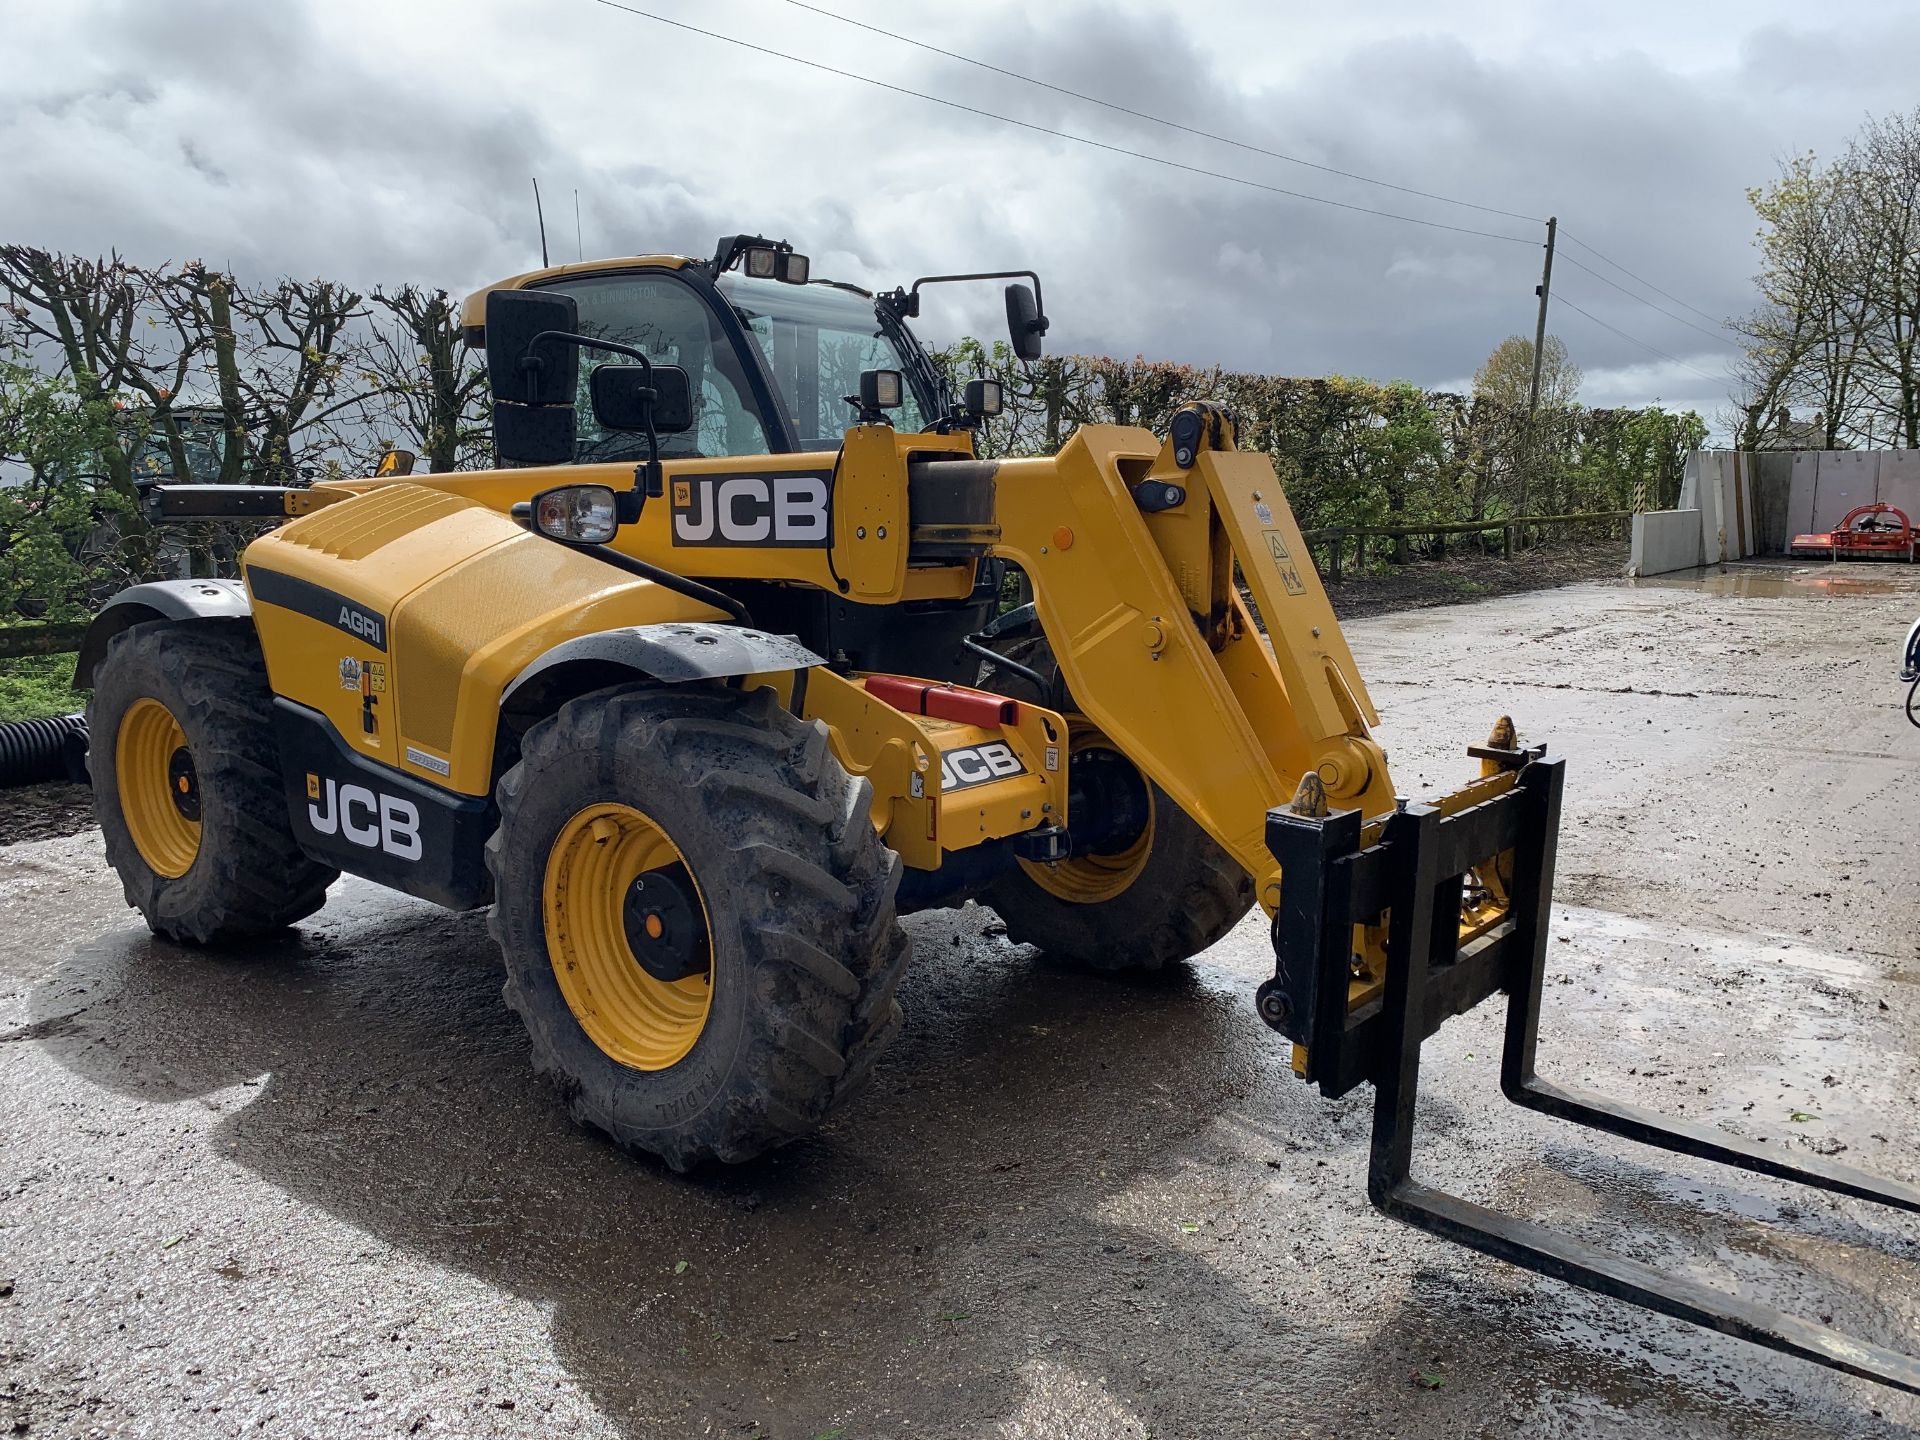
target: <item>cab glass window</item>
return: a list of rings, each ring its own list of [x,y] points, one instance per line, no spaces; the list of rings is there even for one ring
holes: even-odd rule
[[[659,436],[661,456],[675,458],[765,454],[772,448],[739,355],[720,327],[719,317],[687,284],[668,273],[581,277],[539,287],[570,295],[577,301],[579,333],[635,347],[653,361],[678,365],[687,372],[695,411],[695,426],[683,433]],[[624,363],[624,357],[583,349],[576,409],[576,460],[581,463],[644,458],[645,436],[601,430],[594,418],[588,390],[590,372],[599,363]]]
[[[927,422],[920,397],[914,391],[905,358],[880,323],[873,298],[854,290],[822,282],[802,286],[730,273],[719,278],[718,287],[757,342],[774,377],[777,391],[792,417],[797,442],[802,449],[836,449],[857,412],[845,399],[858,393],[860,372],[871,369],[900,370],[910,377],[903,405],[889,414],[895,428],[904,432],[924,431]]]

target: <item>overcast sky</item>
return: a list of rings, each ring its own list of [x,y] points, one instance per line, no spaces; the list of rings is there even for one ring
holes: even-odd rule
[[[258,279],[285,273],[470,288],[539,262],[529,177],[540,176],[555,260],[575,258],[574,192],[585,255],[710,251],[719,233],[760,229],[812,254],[815,274],[879,287],[935,271],[1033,267],[1043,276],[1054,347],[1304,375],[1336,373],[1459,387],[1501,337],[1532,330],[1540,226],[1361,183],[1124,116],[772,0],[634,0],[634,7],[1027,122],[1271,186],[1521,239],[1520,244],[1355,213],[1088,147],[794,64],[584,0],[172,0],[169,4],[0,0],[0,239],[147,261],[201,258]],[[1753,222],[1745,197],[1792,150],[1833,151],[1865,116],[1915,104],[1920,8],[1908,0],[1614,0],[1582,7],[1511,0],[1236,3],[879,4],[877,0],[822,0],[825,9],[1246,144],[1525,216],[1544,217],[1673,296],[1717,319],[1749,308]],[[1694,330],[1562,263],[1556,293],[1674,359],[1670,362],[1564,308],[1552,322],[1586,372],[1585,402],[1721,407],[1727,349],[1700,314],[1652,294]],[[932,340],[1000,330],[996,293],[930,304],[921,328]],[[1645,295],[1636,283],[1569,241],[1561,253]]]

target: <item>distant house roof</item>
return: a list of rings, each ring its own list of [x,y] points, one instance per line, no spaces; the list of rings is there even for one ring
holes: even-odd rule
[[[1758,446],[1760,450],[1783,451],[1814,450],[1846,447],[1828,445],[1823,413],[1817,412],[1808,420],[1794,420],[1789,409],[1782,407],[1775,410],[1767,427],[1760,433]]]

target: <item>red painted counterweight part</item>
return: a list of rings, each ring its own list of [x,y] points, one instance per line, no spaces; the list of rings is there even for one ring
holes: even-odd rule
[[[1019,715],[1019,702],[985,692],[951,685],[935,684],[890,675],[869,675],[862,681],[867,691],[890,706],[905,713],[925,715],[986,728],[996,728],[1016,723]]]

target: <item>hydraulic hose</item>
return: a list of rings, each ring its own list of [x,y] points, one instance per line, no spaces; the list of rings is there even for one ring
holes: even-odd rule
[[[82,783],[88,779],[86,763],[88,733],[85,715],[77,713],[61,717],[0,723],[0,787],[11,787],[60,780]]]

